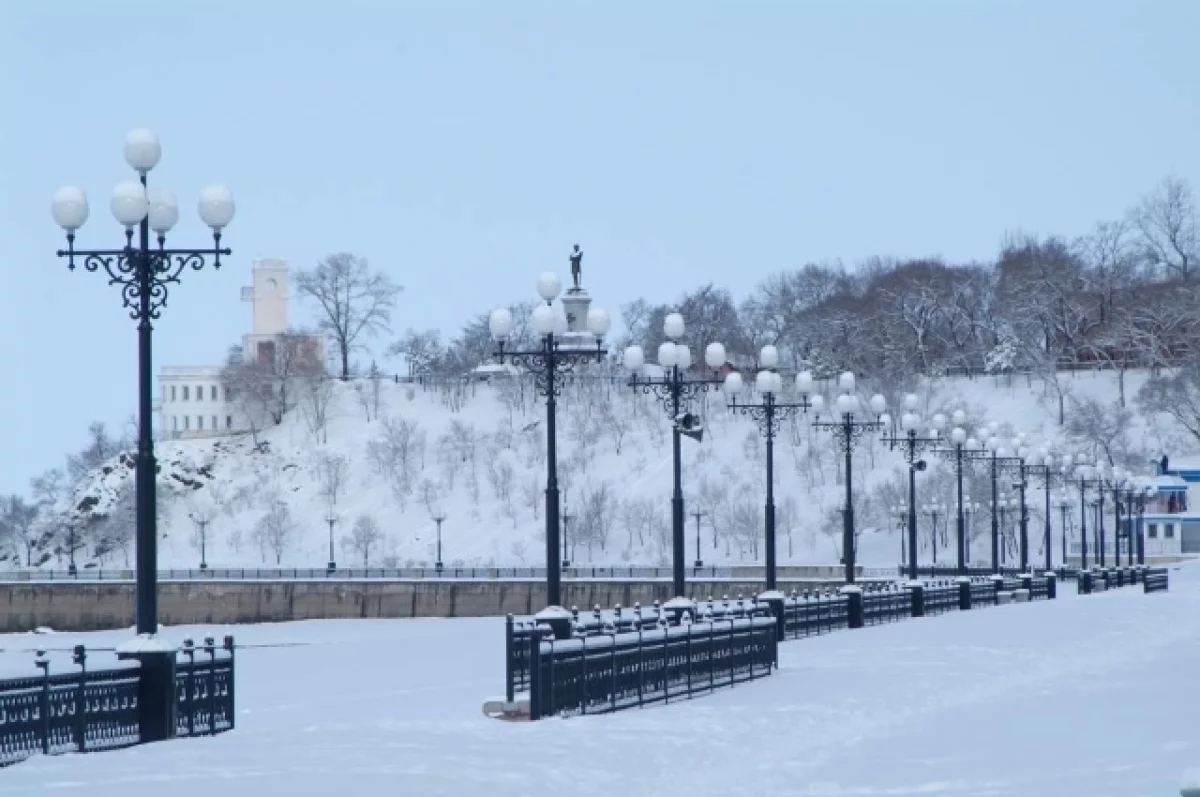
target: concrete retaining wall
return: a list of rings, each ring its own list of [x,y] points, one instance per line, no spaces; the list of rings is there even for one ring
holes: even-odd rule
[[[284,582],[222,581],[186,581],[159,583],[159,621],[165,625],[260,623],[315,619],[503,616],[532,613],[545,606],[545,583],[520,581],[317,581]],[[135,588],[131,583],[76,582],[0,584],[0,632],[25,632],[41,626],[60,630],[98,630],[133,626],[135,617]],[[579,608],[646,605],[672,597],[670,581],[564,581],[563,592],[565,606]],[[752,595],[762,590],[764,584],[750,581],[722,582],[710,581],[689,584],[689,594],[694,598]],[[785,591],[811,589],[818,584],[781,579],[778,586]],[[841,584],[830,579],[825,586]]]

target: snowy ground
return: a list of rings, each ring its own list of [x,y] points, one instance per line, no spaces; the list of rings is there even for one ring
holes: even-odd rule
[[[939,795],[1037,797],[1176,795],[1183,770],[1200,763],[1195,663],[1200,661],[1200,565],[1173,570],[1170,593],[1146,596],[1137,588],[1078,598],[1069,584],[1062,600],[953,614],[787,643],[781,647],[781,670],[769,679],[687,702],[608,716],[513,724],[483,718],[481,700],[500,691],[502,680],[502,622],[498,620],[315,622],[235,629],[240,643],[303,642],[306,646],[251,649],[238,653],[238,730],[216,738],[165,743],[105,754],[34,759],[0,772],[0,794],[207,796],[214,794],[367,795],[720,795]],[[127,631],[102,634],[0,637],[0,661],[7,670],[31,659],[19,650],[39,641],[65,646],[80,638],[97,646],[125,637]],[[167,635],[181,637],[197,629],[171,629]]]

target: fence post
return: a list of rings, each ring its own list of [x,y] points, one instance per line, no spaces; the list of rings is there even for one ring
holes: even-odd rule
[[[182,652],[189,658],[189,665],[185,687],[188,737],[195,736],[195,650],[193,640],[188,638],[183,641]]]
[[[776,620],[776,637],[778,641],[783,641],[785,637],[785,595],[779,591],[767,591],[757,596],[757,601],[768,605]]]
[[[228,653],[230,665],[227,685],[229,693],[228,707],[229,713],[229,730],[232,730],[236,724],[236,704],[235,675],[236,671],[235,662],[235,641],[233,635],[225,635],[223,641],[223,647]]]
[[[1020,577],[1021,588],[1028,592],[1030,600],[1032,600],[1033,594],[1033,578],[1032,574],[1022,574]]]
[[[41,728],[42,753],[48,756],[50,752],[50,704],[49,695],[50,691],[49,672],[49,661],[44,650],[38,650],[36,654],[35,665],[42,670],[43,684],[39,701],[39,716]]]
[[[911,615],[914,619],[925,615],[924,602],[924,584],[919,581],[910,581],[907,586],[911,593]]]
[[[1092,591],[1092,575],[1090,571],[1081,569],[1077,576],[1077,584],[1079,594],[1090,594]]]
[[[154,635],[144,634],[127,641],[115,648],[118,660],[138,660],[139,672],[138,701],[140,743],[147,743],[167,740],[175,735],[177,701],[175,683],[176,648]]]
[[[848,628],[853,629],[858,628],[862,628],[864,624],[863,609],[863,595],[861,587],[854,585],[848,585],[840,588],[840,593],[847,597],[847,612]]]
[[[967,611],[972,608],[971,579],[966,576],[960,576],[956,581],[958,589],[959,607],[959,611]]]
[[[1004,592],[1005,580],[1003,575],[996,574],[991,577],[992,584],[994,591],[994,595],[993,599],[996,606],[1000,606],[1000,593]]]
[[[540,719],[540,630],[535,624],[529,639],[530,673],[529,677],[530,693],[530,721]]]
[[[1056,599],[1057,595],[1057,577],[1054,571],[1048,571],[1045,575],[1047,583],[1047,599],[1050,600]]]
[[[86,752],[86,648],[82,645],[75,645],[73,652],[73,663],[80,667],[80,676],[76,694],[74,714],[74,732],[76,740],[76,748],[78,752]]]
[[[514,691],[513,656],[514,652],[513,643],[513,638],[514,620],[513,616],[510,612],[506,617],[505,656],[506,702],[511,705],[514,701]]]

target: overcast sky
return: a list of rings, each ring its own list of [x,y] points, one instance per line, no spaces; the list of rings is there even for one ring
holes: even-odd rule
[[[62,238],[49,216],[50,195],[63,183],[89,191],[93,218],[79,235],[82,246],[112,247],[122,239],[107,207],[112,186],[129,176],[120,151],[126,129],[146,125],[159,131],[165,154],[150,180],[177,191],[184,209],[174,245],[205,243],[193,202],[202,186],[220,181],[234,190],[239,214],[226,233],[235,254],[220,272],[188,273],[156,328],[156,364],[215,364],[249,325],[249,307],[238,300],[254,257],[283,257],[299,269],[336,250],[359,253],[405,286],[393,326],[454,328],[470,314],[532,295],[537,273],[554,267],[566,278],[571,243],[585,247],[584,280],[597,304],[613,309],[639,295],[662,301],[710,280],[742,296],[771,271],[825,258],[940,255],[953,260],[991,258],[1006,230],[1082,235],[1099,219],[1116,217],[1169,172],[1200,184],[1199,2],[844,0],[531,1],[273,0],[0,0],[0,232],[7,280],[0,297],[3,441],[0,492],[25,491],[28,479],[82,444],[89,420],[119,424],[135,409],[136,329],[100,275],[68,271],[53,255]]]

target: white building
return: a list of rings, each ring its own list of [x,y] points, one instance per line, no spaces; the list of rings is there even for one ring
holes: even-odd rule
[[[201,365],[197,366],[164,366],[159,368],[158,437],[166,439],[216,436],[245,431],[246,424],[235,408],[220,378],[223,365]],[[241,299],[252,304],[252,330],[242,336],[243,356],[247,362],[268,363],[274,361],[276,342],[289,328],[289,271],[287,262],[279,259],[260,259],[252,263],[252,285],[241,289]],[[324,356],[323,339],[315,338],[314,342],[321,362]]]

